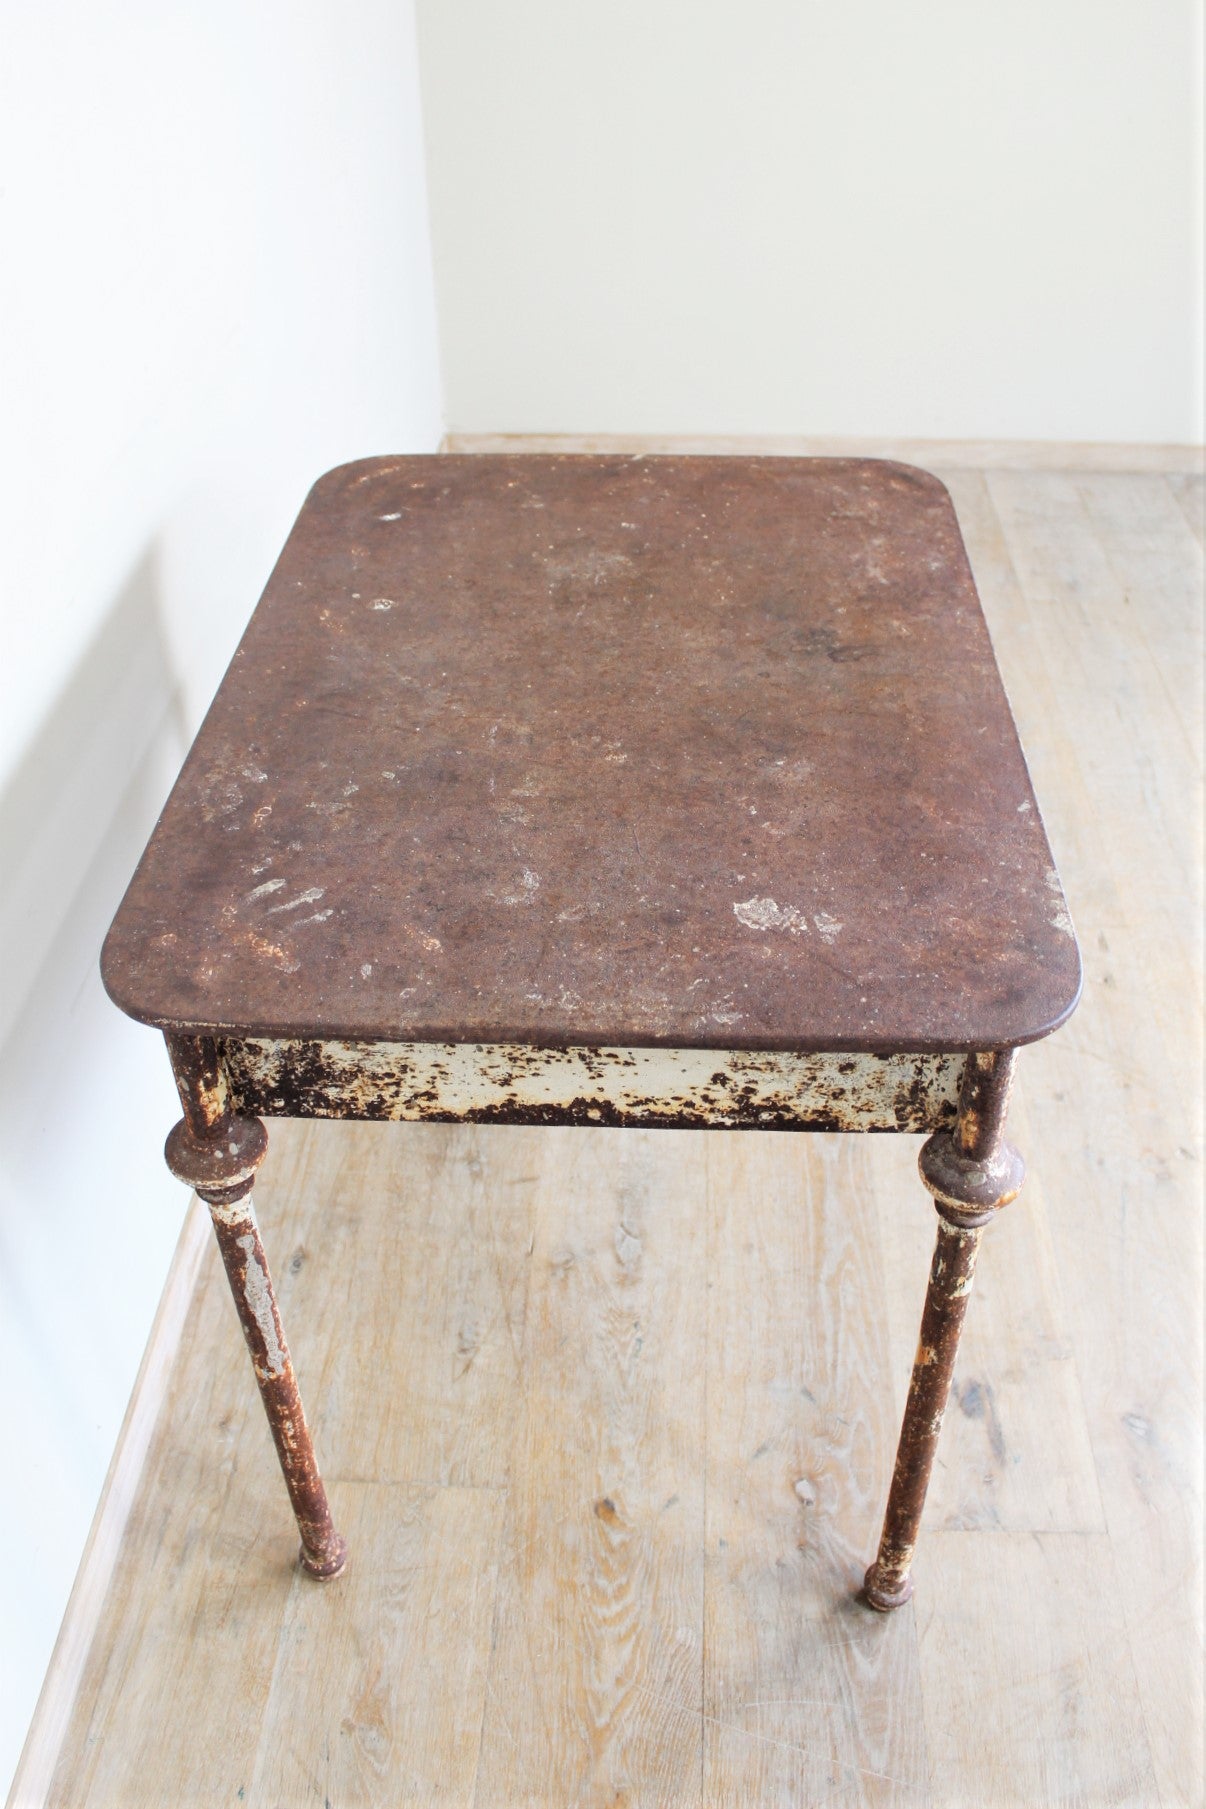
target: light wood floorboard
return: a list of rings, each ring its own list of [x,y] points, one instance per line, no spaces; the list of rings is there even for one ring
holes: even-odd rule
[[[976,460],[973,449],[939,468],[950,483],[1085,954],[1086,997],[1068,1027],[1023,1055],[1011,1126],[1031,1170],[1025,1192],[986,1236],[916,1567],[916,1600],[893,1617],[872,1617],[852,1597],[877,1533],[928,1269],[934,1214],[914,1172],[918,1139],[278,1124],[256,1199],[321,1457],[355,1558],[345,1579],[319,1588],[293,1570],[295,1539],[220,1267],[205,1254],[136,1486],[115,1490],[125,1522],[99,1522],[11,1801],[117,1809],[163,1804],[603,1804],[1198,1805],[1202,1802],[1201,1090],[1202,478],[1159,457],[1129,471],[1086,458],[1064,471]]]
[[[561,1131],[533,1134],[541,1205],[531,1255],[534,1283],[522,1354],[524,1384],[512,1430],[512,1458],[477,1803],[694,1801],[700,1772],[703,1590],[704,1242],[705,1140],[684,1132]]]
[[[868,1197],[867,1138],[776,1135],[709,1138],[707,1334],[705,1714],[705,1803],[930,1802],[917,1644],[912,1615],[873,1616],[855,1600],[877,1534],[898,1420],[889,1389],[878,1227]]]

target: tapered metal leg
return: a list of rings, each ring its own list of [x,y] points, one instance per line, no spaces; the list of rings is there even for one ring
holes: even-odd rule
[[[1007,1051],[970,1056],[955,1131],[935,1133],[923,1147],[919,1164],[923,1181],[934,1197],[940,1225],[878,1556],[865,1575],[864,1598],[870,1606],[883,1613],[900,1606],[913,1595],[910,1568],[950,1387],[963,1322],[972,1286],[979,1242],[984,1225],[1019,1193],[1025,1173],[1020,1155],[1002,1136],[1016,1053]]]
[[[237,1117],[231,1112],[215,1047],[205,1039],[167,1038],[185,1114],[169,1135],[165,1153],[169,1168],[206,1200],[301,1537],[300,1563],[311,1576],[324,1579],[337,1575],[347,1562],[347,1547],[335,1528],[306,1421],[252,1204],[253,1179],[267,1149],[267,1135],[259,1119]]]

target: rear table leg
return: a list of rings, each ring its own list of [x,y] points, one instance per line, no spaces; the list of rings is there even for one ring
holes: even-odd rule
[[[170,1171],[195,1189],[208,1207],[301,1537],[300,1563],[311,1576],[325,1579],[339,1574],[347,1561],[347,1545],[335,1529],[300,1398],[251,1198],[255,1175],[267,1149],[267,1133],[259,1119],[237,1117],[232,1113],[216,1048],[209,1039],[168,1036],[168,1044],[185,1115],[169,1135],[165,1153]]]
[[[934,1197],[940,1225],[878,1556],[865,1575],[864,1598],[871,1607],[884,1613],[901,1605],[913,1595],[910,1567],[952,1378],[961,1329],[973,1281],[977,1250],[984,1225],[1019,1193],[1024,1176],[1023,1160],[1002,1134],[1017,1051],[1003,1051],[969,1056],[955,1130],[935,1132],[922,1148],[919,1165],[923,1181]]]

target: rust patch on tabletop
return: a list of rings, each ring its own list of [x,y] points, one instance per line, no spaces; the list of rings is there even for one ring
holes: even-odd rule
[[[957,1052],[1014,1045],[1047,1033],[1072,1009],[1079,987],[1079,959],[949,498],[937,479],[891,462],[855,459],[539,457],[374,459],[329,473],[309,496],[120,909],[103,956],[105,983],[125,1011],[173,1031],[334,1040],[762,1050]]]

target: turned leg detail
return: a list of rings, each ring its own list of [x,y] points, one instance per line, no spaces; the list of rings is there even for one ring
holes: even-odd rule
[[[165,1155],[171,1172],[191,1186],[207,1204],[302,1541],[299,1561],[311,1576],[325,1579],[339,1574],[347,1560],[347,1545],[335,1529],[302,1405],[251,1198],[256,1173],[267,1149],[267,1134],[259,1119],[237,1117],[231,1111],[214,1045],[203,1039],[167,1038],[185,1114],[169,1135]]]
[[[878,1556],[865,1575],[864,1596],[868,1604],[882,1613],[902,1605],[913,1595],[910,1567],[948,1396],[983,1226],[1018,1194],[1025,1176],[1021,1156],[1002,1136],[1016,1054],[1015,1050],[969,1056],[955,1130],[936,1132],[922,1148],[919,1164],[922,1179],[934,1198],[940,1224]]]

